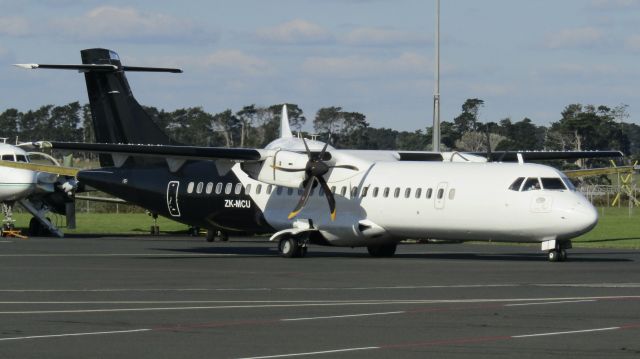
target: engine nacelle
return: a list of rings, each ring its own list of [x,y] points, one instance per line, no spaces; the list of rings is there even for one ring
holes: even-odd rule
[[[266,183],[285,187],[296,188],[300,187],[306,176],[304,170],[308,161],[308,156],[297,152],[278,150],[267,156],[264,161],[253,163],[245,163],[242,167],[247,174],[254,179]],[[286,171],[294,169],[299,170],[294,172]]]

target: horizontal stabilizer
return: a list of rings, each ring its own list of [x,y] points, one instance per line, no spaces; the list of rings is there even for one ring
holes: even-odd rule
[[[122,70],[123,71],[148,72],[159,72],[182,73],[182,69],[172,68],[144,67],[132,66],[124,66],[118,67],[117,65],[107,64],[66,64],[62,65],[46,64],[13,64],[15,66],[26,69],[47,69],[70,70],[77,70],[81,72],[105,72]]]

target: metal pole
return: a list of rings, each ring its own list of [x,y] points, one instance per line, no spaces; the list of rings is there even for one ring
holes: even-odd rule
[[[433,103],[433,126],[432,130],[433,136],[432,145],[433,143],[433,151],[440,152],[440,81],[439,77],[440,73],[440,46],[439,41],[440,19],[440,0],[436,0],[436,12],[435,35],[435,79]]]

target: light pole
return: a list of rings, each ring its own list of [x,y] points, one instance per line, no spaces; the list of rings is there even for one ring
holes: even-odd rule
[[[440,16],[440,0],[436,0],[436,11],[435,34],[435,79],[433,103],[433,125],[432,130],[433,138],[432,142],[433,146],[433,151],[440,152],[440,82],[439,76],[440,72],[440,46],[439,42]]]

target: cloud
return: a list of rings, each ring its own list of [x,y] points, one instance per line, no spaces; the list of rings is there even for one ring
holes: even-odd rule
[[[633,51],[640,51],[640,34],[635,34],[637,35],[632,35],[627,38],[625,42],[625,47]]]
[[[189,73],[190,69],[207,70],[205,71],[219,72],[226,75],[248,75],[252,76],[261,75],[267,75],[273,73],[273,67],[269,62],[257,57],[249,55],[237,49],[226,49],[216,51],[212,53],[200,56],[172,56],[153,59],[155,61],[182,68]]]
[[[313,75],[326,76],[334,76],[344,78],[371,77],[389,76],[395,74],[402,74],[431,73],[432,69],[432,61],[425,56],[410,52],[405,52],[396,57],[388,59],[376,59],[360,56],[332,57],[312,57],[305,60],[302,66],[303,71]]]
[[[332,41],[333,37],[329,31],[318,25],[301,19],[296,19],[294,20],[271,27],[262,28],[257,30],[256,34],[259,39],[275,43],[288,44],[309,44],[326,43]]]
[[[546,38],[545,45],[548,48],[554,49],[571,48],[589,48],[601,44],[605,37],[603,31],[600,29],[592,27],[583,27],[581,28],[564,29],[554,33],[548,34]]]
[[[556,79],[559,77],[569,77],[587,79],[601,76],[610,77],[615,76],[620,74],[618,67],[612,64],[591,64],[569,63],[560,63],[549,66],[542,70],[542,74]]]
[[[79,17],[55,19],[51,21],[50,26],[55,30],[61,31],[64,35],[86,40],[116,40],[136,43],[141,42],[155,42],[166,43],[182,41],[213,40],[217,38],[214,34],[208,33],[191,21],[159,13],[141,12],[132,7],[101,6],[93,9]]]
[[[30,34],[30,29],[29,22],[25,18],[14,16],[10,17],[0,17],[0,35],[15,36],[24,36]]]
[[[427,44],[433,41],[428,37],[420,34],[392,29],[388,29],[375,27],[363,27],[352,30],[341,38],[341,42],[348,45],[371,46],[407,45],[408,44]]]
[[[640,0],[591,0],[591,7],[595,8],[599,10],[608,9],[626,9],[636,7],[640,7]]]

